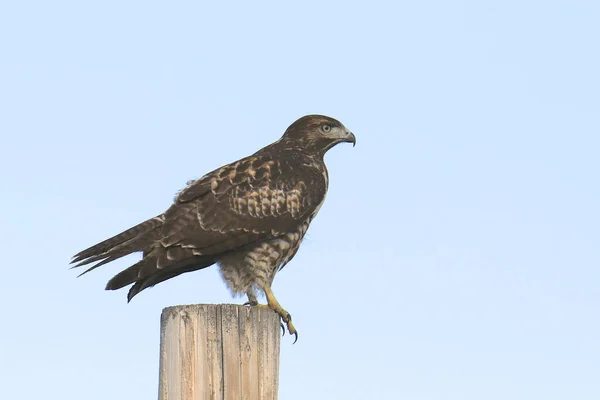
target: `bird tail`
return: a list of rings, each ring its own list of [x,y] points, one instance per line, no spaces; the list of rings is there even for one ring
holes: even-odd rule
[[[106,290],[116,290],[124,287],[132,283],[136,283],[130,289],[127,296],[128,302],[138,293],[161,282],[184,273],[199,270],[207,267],[215,263],[216,259],[212,256],[194,256],[168,265],[168,268],[164,267],[160,268],[160,260],[161,256],[151,256],[145,258],[114,276],[106,285]]]
[[[100,266],[132,253],[146,250],[154,240],[155,232],[164,224],[164,215],[160,215],[139,224],[123,232],[80,252],[73,257],[71,264],[76,264],[71,268],[75,268],[92,263],[98,262],[79,275],[80,276]]]

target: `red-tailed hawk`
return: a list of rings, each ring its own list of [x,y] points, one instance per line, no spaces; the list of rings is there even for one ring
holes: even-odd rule
[[[247,294],[249,305],[257,306],[257,292],[264,292],[269,307],[280,315],[291,333],[297,335],[289,313],[282,308],[273,294],[271,287],[275,274],[294,257],[311,222],[324,202],[328,186],[328,174],[324,159],[325,152],[340,142],[356,142],[355,136],[337,120],[323,115],[307,115],[295,121],[279,140],[265,147],[252,155],[213,171],[199,179],[191,182],[176,197],[172,206],[165,212],[79,253],[73,257],[74,268],[96,262],[82,274],[133,252],[143,252],[143,259],[119,273],[108,282],[106,290],[115,290],[133,284],[128,294],[128,302],[141,291],[156,284],[179,275],[218,264],[223,278],[233,294]]]

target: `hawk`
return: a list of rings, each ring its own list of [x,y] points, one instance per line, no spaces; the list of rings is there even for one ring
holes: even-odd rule
[[[224,281],[234,295],[245,294],[248,299],[247,305],[267,307],[276,312],[287,326],[289,333],[298,336],[290,315],[276,300],[271,288],[275,276],[295,255],[311,222],[324,202],[328,186],[328,174],[323,155],[336,144],[344,142],[356,143],[355,135],[337,120],[323,115],[307,115],[292,123],[279,140],[240,160],[226,165],[192,181],[176,195],[174,202],[165,212],[76,254],[71,262],[76,264],[72,268],[95,263],[82,274],[134,252],[143,252],[143,259],[114,276],[107,284],[106,290],[115,290],[133,284],[128,293],[128,302],[142,290],[184,273],[202,269],[217,263]],[[259,305],[257,299],[258,293],[264,293],[268,305]]]

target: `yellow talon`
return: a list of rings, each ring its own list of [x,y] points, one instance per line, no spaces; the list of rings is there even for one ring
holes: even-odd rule
[[[291,316],[279,303],[276,299],[270,287],[265,287],[264,289],[265,295],[267,299],[267,305],[259,304],[248,304],[261,308],[268,308],[272,310],[278,314],[283,322],[286,324],[289,334],[295,336],[294,344],[298,338],[298,334],[292,322]],[[283,330],[285,335],[285,329],[283,329]]]

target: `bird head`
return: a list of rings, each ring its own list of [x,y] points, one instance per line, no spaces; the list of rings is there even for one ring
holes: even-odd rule
[[[355,135],[336,119],[322,115],[308,115],[300,118],[290,125],[284,134],[282,139],[296,143],[304,147],[311,148],[320,152],[324,153],[337,144],[345,142],[356,144],[356,140]]]

